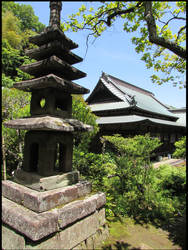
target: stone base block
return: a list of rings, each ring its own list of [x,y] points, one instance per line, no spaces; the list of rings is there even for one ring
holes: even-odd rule
[[[109,230],[107,224],[105,224],[101,226],[100,229],[97,230],[96,233],[91,236],[85,240],[83,241],[75,247],[73,249],[77,250],[78,249],[97,249],[101,247],[103,243],[109,236]]]
[[[44,177],[37,174],[24,171],[24,170],[19,169],[15,171],[14,176],[14,181],[25,186],[30,188],[34,190],[41,191],[46,191],[54,189],[63,187],[77,183],[79,179],[79,173],[78,171],[74,171],[66,173],[59,174],[48,177]]]
[[[25,241],[24,236],[23,236],[17,232],[16,232],[8,226],[7,225],[3,225],[2,228],[2,236],[3,234],[2,241],[2,245],[3,249],[24,249],[25,247]]]
[[[2,238],[2,245],[3,249],[28,249],[42,249],[49,250],[54,249],[58,250],[69,249],[95,249],[101,246],[104,240],[106,240],[109,235],[108,227],[107,224],[100,224],[99,214],[101,210],[100,210],[87,217],[82,220],[77,222],[54,234],[39,241],[34,242],[30,240],[25,236],[24,237],[17,232],[13,229],[5,225],[3,225],[2,229],[3,233]]]
[[[81,197],[83,197],[91,192],[91,184],[87,181],[81,181],[78,183],[74,185],[43,192],[39,192],[23,186],[14,182],[6,180],[7,181],[2,181],[2,193],[4,197],[34,211],[39,213],[47,211],[58,206],[61,206],[73,201]]]
[[[81,221],[91,215],[95,213],[97,214],[96,231],[100,225],[105,223],[105,214],[100,209],[104,206],[106,201],[104,193],[97,193],[97,194],[86,197],[84,199],[71,202],[64,206],[57,207],[46,212],[38,213],[32,211],[28,209],[23,206],[18,204],[3,197],[2,200],[2,222],[11,227],[20,233],[33,241],[41,240],[46,237],[53,233],[57,233],[61,229],[68,227],[74,223]]]
[[[2,237],[3,249],[71,249],[95,249],[102,244],[102,243],[108,236],[108,230],[105,218],[105,208],[103,207],[105,203],[105,195],[102,193],[98,193],[82,200],[78,200],[70,203],[61,208],[56,208],[49,211],[38,214],[3,197],[2,202],[2,218],[3,224]]]

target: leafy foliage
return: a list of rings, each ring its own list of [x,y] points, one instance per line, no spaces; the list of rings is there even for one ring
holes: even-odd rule
[[[88,150],[89,144],[94,136],[95,136],[99,129],[99,128],[96,122],[97,116],[96,116],[92,113],[90,109],[87,105],[82,96],[76,95],[73,96],[72,108],[73,110],[72,114],[73,118],[77,119],[81,121],[86,124],[93,126],[93,131],[89,132],[79,133],[76,134],[75,139],[75,145],[82,151],[87,152]]]
[[[3,72],[2,79],[2,86],[7,87],[12,87],[14,81],[19,81],[29,79],[32,77],[22,71],[18,68],[23,64],[30,63],[36,61],[24,55],[25,48],[29,49],[35,47],[29,41],[28,37],[35,35],[45,27],[43,24],[38,21],[38,17],[35,16],[32,7],[27,5],[21,5],[17,3],[7,1],[3,1],[2,4],[3,15],[2,22],[2,74]]]
[[[120,17],[123,24],[123,31],[133,34],[132,42],[135,46],[135,51],[138,53],[142,53],[141,59],[146,63],[146,68],[152,68],[157,72],[163,74],[152,74],[151,79],[154,83],[161,84],[171,81],[175,86],[177,85],[181,88],[185,83],[184,75],[186,67],[186,62],[185,58],[186,51],[185,47],[186,35],[186,27],[185,23],[186,19],[185,15],[186,9],[186,2],[183,1],[174,3],[166,2],[157,2],[121,1],[107,2],[103,1],[95,5],[93,4],[82,5],[76,13],[69,16],[69,20],[63,23],[62,27],[65,31],[70,29],[76,32],[81,29],[91,30],[88,36],[99,37],[109,27],[116,23]],[[176,23],[177,28],[176,30],[173,24]]]
[[[30,5],[28,5],[16,3],[12,1],[2,1],[2,10],[4,14],[7,11],[12,12],[13,15],[20,21],[20,25],[19,26],[21,30],[22,31],[31,30],[38,33],[43,31],[43,30],[45,27],[45,25],[40,22],[37,16],[35,16],[33,9]]]
[[[2,91],[2,117],[3,123],[7,120],[19,118],[29,116],[30,110],[30,93],[20,91],[15,89],[3,88]],[[4,138],[5,149],[7,170],[7,174],[10,176],[12,171],[19,165],[19,167],[22,163],[23,156],[22,152],[24,139],[25,131],[21,131],[4,127],[2,123],[2,135]]]
[[[116,173],[115,174],[111,181],[110,194],[113,195],[113,200],[110,201],[114,205],[114,209],[111,209],[111,212],[123,216],[125,213],[125,207],[126,209],[126,214],[130,216],[134,216],[140,211],[145,208],[148,208],[149,204],[149,194],[150,186],[152,182],[153,174],[153,170],[150,161],[151,152],[155,149],[160,146],[161,143],[159,142],[158,138],[151,138],[148,133],[145,136],[139,135],[132,138],[124,138],[119,135],[109,136],[104,136],[103,138],[115,146],[119,153],[119,156],[115,156]]]
[[[176,150],[175,151],[173,154],[173,157],[180,158],[181,158],[185,159],[186,157],[186,136],[183,137],[179,140],[176,142],[175,143]]]
[[[168,223],[169,219],[173,221],[176,216],[184,213],[185,207],[185,168],[178,169],[170,166],[163,166],[157,169],[154,169],[150,161],[151,154],[161,144],[157,138],[151,138],[148,133],[144,136],[137,136],[130,138],[123,138],[121,135],[107,136],[102,137],[103,147],[103,154],[84,153],[77,148],[75,148],[73,162],[74,168],[78,169],[83,177],[92,181],[94,191],[95,190],[105,192],[107,201],[106,206],[106,215],[118,218],[124,216],[132,217],[137,221],[155,221],[155,223]]]
[[[3,39],[2,42],[2,86],[5,87],[12,87],[14,82],[15,81],[19,81],[29,79],[32,77],[30,75],[25,73],[18,68],[20,66],[24,63],[34,62],[31,60],[26,56],[21,55],[20,50],[12,48],[6,39]]]

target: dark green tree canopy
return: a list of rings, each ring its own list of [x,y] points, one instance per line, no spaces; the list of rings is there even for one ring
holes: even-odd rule
[[[17,3],[15,3],[12,1],[2,1],[2,86],[7,87],[12,87],[14,82],[15,81],[19,81],[29,79],[32,77],[21,71],[18,67],[25,63],[29,63],[33,61],[25,55],[24,50],[34,47],[36,45],[30,44],[28,38],[31,36],[35,35],[40,32],[45,28],[44,24],[40,23],[37,16],[35,16],[34,12],[31,6]]]
[[[17,17],[20,21],[20,27],[21,31],[31,30],[36,32],[39,33],[45,28],[45,25],[40,22],[39,23],[39,18],[36,16],[35,16],[33,8],[29,5],[15,3],[12,1],[2,1],[2,9],[3,13],[7,12],[8,11],[12,12],[16,18]]]

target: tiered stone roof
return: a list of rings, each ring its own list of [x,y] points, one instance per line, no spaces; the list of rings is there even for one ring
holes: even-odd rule
[[[91,126],[85,125],[81,122],[76,121],[75,119],[71,119],[71,114],[72,110],[70,106],[72,102],[71,94],[84,94],[89,93],[89,90],[71,81],[87,76],[85,73],[72,66],[73,64],[81,62],[83,59],[70,51],[78,47],[79,46],[70,39],[66,37],[60,26],[60,18],[61,2],[55,2],[56,7],[52,1],[50,4],[51,9],[49,26],[41,33],[29,38],[30,42],[38,46],[37,48],[26,50],[26,55],[38,61],[33,63],[21,66],[20,69],[34,77],[31,79],[15,83],[14,87],[20,90],[32,92],[33,101],[31,101],[31,117],[9,121],[5,125],[8,127],[19,129],[36,129],[69,131],[78,130],[82,131],[85,130],[92,130]],[[50,113],[49,108],[43,109],[38,105],[37,110],[41,109],[42,110],[32,112],[32,105],[36,106],[39,101],[40,97],[46,99],[48,107],[55,105]],[[66,101],[62,101],[68,94],[68,106],[69,104],[68,112],[58,112],[54,109],[65,105]],[[55,104],[49,100],[55,97]],[[59,120],[55,122],[55,115],[57,119],[61,119],[61,123]],[[53,91],[53,97],[51,96]],[[41,117],[35,117],[39,115]],[[39,119],[40,121],[40,127],[39,124]],[[62,93],[62,98],[60,97]]]

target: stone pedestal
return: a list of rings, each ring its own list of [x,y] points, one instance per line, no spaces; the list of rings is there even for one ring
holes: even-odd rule
[[[64,173],[58,173],[48,177],[40,176],[39,174],[33,173],[30,172],[30,173],[24,171],[24,170],[19,169],[14,172],[14,181],[17,183],[21,184],[34,190],[40,191],[41,192],[63,187],[77,183],[79,179],[79,173],[78,171],[74,171],[63,174]]]
[[[2,190],[3,196],[2,200],[3,242],[3,249],[71,249],[76,248],[93,249],[97,246],[101,245],[108,235],[108,228],[105,219],[105,211],[104,207],[106,200],[104,193],[91,194],[91,184],[86,181],[77,183],[77,184],[42,192],[39,192],[10,181],[2,181]]]

